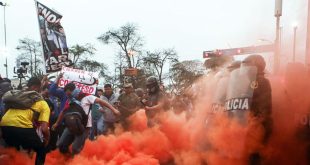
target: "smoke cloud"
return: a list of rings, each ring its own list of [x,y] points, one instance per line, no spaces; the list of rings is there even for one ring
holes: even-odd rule
[[[298,163],[303,164],[307,164],[307,153],[310,153],[309,148],[310,135],[309,131],[310,117],[309,113],[310,103],[310,81],[308,72],[302,64],[294,63],[296,64],[289,64],[282,76],[276,76],[266,75],[272,84],[272,105],[273,131],[268,143],[261,143],[265,131],[260,122],[250,118],[248,124],[242,125],[235,121],[230,119],[223,113],[219,113],[210,115],[212,98],[217,79],[213,76],[205,77],[197,82],[201,88],[192,95],[197,95],[194,105],[194,111],[190,119],[187,118],[185,112],[177,115],[172,111],[165,112],[161,116],[161,125],[153,128],[147,128],[144,110],[141,110],[131,117],[130,132],[124,132],[120,126],[117,127],[115,135],[101,136],[95,141],[87,141],[83,150],[80,154],[72,158],[64,156],[57,151],[53,151],[47,155],[46,164],[51,165],[57,164],[62,165],[68,164],[95,165],[99,164],[116,165],[126,164],[135,165],[147,164],[151,165],[166,164],[186,165],[193,164],[248,164],[249,154],[256,152],[261,153],[263,164],[294,164]],[[12,149],[0,149],[0,164],[16,165],[21,164],[34,164],[34,157],[31,158],[25,153],[18,152]]]

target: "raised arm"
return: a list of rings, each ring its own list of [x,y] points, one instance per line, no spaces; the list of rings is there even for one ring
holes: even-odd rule
[[[120,115],[120,112],[110,104],[107,102],[99,98],[96,98],[95,103],[98,103],[100,106],[109,108],[115,115]]]
[[[52,95],[57,97],[61,99],[66,96],[65,95],[65,94],[63,90],[58,88],[58,84],[60,80],[61,77],[62,79],[63,73],[60,73],[58,77],[56,78],[55,82],[52,83],[49,89],[49,93]]]

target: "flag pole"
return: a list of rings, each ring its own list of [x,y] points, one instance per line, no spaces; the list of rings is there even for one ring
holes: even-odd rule
[[[41,44],[42,51],[43,57],[43,61],[44,65],[43,74],[46,75],[46,62],[44,56],[44,51],[42,38],[41,34],[41,30],[39,16],[38,7],[37,2],[38,4],[37,0],[34,0],[35,4],[35,5],[37,16],[38,21],[39,33]]]

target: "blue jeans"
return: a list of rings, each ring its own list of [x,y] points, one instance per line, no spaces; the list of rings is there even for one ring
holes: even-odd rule
[[[90,129],[89,139],[93,141],[94,139],[95,141],[95,137],[98,135],[97,126],[97,119],[93,119],[92,122],[92,127]]]
[[[97,134],[100,135],[104,134],[104,132],[106,132],[105,126],[104,123],[104,116],[102,115],[97,121]]]
[[[69,151],[69,147],[72,143],[72,155],[74,155],[80,153],[84,146],[84,145],[89,133],[89,128],[86,128],[85,132],[81,135],[75,135],[71,133],[68,129],[69,128],[65,128],[65,129],[57,144],[58,147],[60,152],[63,153],[70,153]]]
[[[97,134],[100,135],[107,135],[107,134],[110,130],[112,134],[113,133],[115,129],[114,123],[116,122],[108,122],[104,120],[104,116],[101,116],[97,122]]]

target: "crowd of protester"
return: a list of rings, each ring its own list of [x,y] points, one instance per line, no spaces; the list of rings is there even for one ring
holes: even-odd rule
[[[7,94],[12,91],[10,79],[0,78],[0,94],[1,98],[0,111],[0,124],[1,128],[0,135],[0,147],[14,147],[18,150],[34,151],[36,154],[35,165],[44,164],[46,154],[57,149],[66,156],[71,157],[82,152],[86,139],[95,140],[99,136],[105,136],[109,134],[114,134],[116,125],[120,125],[124,131],[130,131],[131,122],[129,118],[141,109],[144,109],[147,120],[147,127],[153,127],[161,124],[159,113],[173,110],[175,114],[179,114],[185,111],[187,120],[192,117],[194,109],[194,100],[203,95],[203,90],[196,89],[195,95],[186,93],[175,95],[168,94],[163,87],[154,76],[147,78],[145,88],[140,88],[134,89],[133,85],[129,83],[124,84],[120,92],[116,92],[111,84],[105,84],[103,88],[98,88],[95,95],[86,94],[82,92],[72,83],[67,84],[63,89],[57,85],[64,74],[59,74],[55,81],[51,81],[45,76],[41,80],[35,77],[29,79],[25,91],[34,92],[37,94],[31,106],[23,109],[9,105],[10,102],[6,102]],[[250,92],[253,96],[250,107],[250,116],[256,119],[255,122],[263,126],[264,132],[263,137],[259,143],[263,145],[267,143],[272,133],[273,121],[271,116],[272,112],[271,101],[271,87],[268,79],[264,76],[266,63],[262,57],[258,55],[253,55],[246,58],[242,61],[237,61],[229,60],[225,62],[215,63],[208,60],[205,63],[206,68],[210,70],[209,74],[213,75],[217,85],[212,102],[212,107],[206,119],[206,124],[210,124],[209,116],[216,115],[216,112],[225,109],[230,119],[240,122],[243,125],[250,122],[244,122],[244,111],[235,111],[234,107],[246,107],[247,105],[238,100],[238,105],[234,102],[232,106],[225,103],[226,95],[222,95],[223,88],[226,91],[232,90],[235,95],[237,87],[227,83],[234,70],[247,67],[253,70],[246,71],[249,77],[255,77],[255,81],[251,82],[250,86],[252,89]],[[249,154],[249,164],[260,164],[261,158],[261,154],[258,149]]]
[[[168,102],[161,100],[168,99],[164,91],[160,91],[160,85],[155,77],[150,77],[147,81],[146,90],[140,88],[134,89],[132,84],[128,83],[124,84],[119,92],[115,92],[111,84],[105,84],[102,89],[98,88],[95,95],[86,94],[82,92],[72,83],[67,84],[63,89],[58,86],[59,82],[63,75],[61,72],[54,81],[49,81],[48,77],[44,76],[41,80],[34,76],[28,80],[27,87],[21,91],[35,91],[39,98],[32,103],[31,107],[23,108],[9,107],[2,97],[6,93],[13,91],[19,91],[11,88],[11,80],[1,77],[0,84],[1,103],[0,106],[1,119],[0,126],[1,126],[0,147],[14,147],[18,150],[32,151],[36,152],[36,157],[35,164],[44,164],[46,154],[58,148],[60,152],[68,156],[72,157],[77,154],[83,149],[86,139],[95,140],[98,136],[103,135],[113,134],[117,124],[121,125],[126,132],[130,125],[129,117],[141,109],[145,109],[148,117],[148,125],[151,127],[155,125],[155,115],[163,106],[160,102]],[[80,110],[84,111],[86,118],[85,129],[80,132],[76,132],[76,120],[70,121],[70,118],[76,117],[69,112]],[[76,102],[78,106],[74,107]]]

